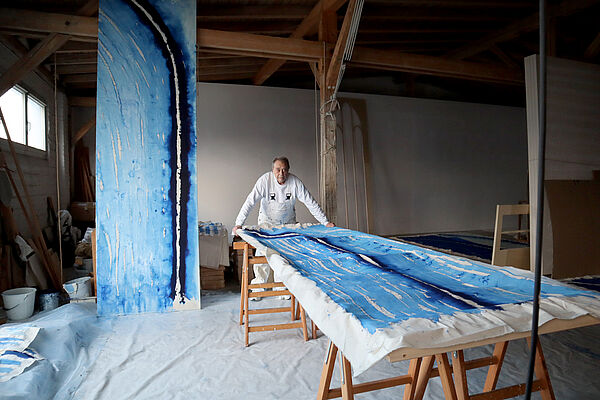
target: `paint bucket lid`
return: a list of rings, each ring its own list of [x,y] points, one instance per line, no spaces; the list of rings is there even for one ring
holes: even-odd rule
[[[29,318],[33,314],[35,299],[36,288],[23,287],[21,288],[10,289],[2,292],[2,296],[6,313],[9,320],[17,321]]]

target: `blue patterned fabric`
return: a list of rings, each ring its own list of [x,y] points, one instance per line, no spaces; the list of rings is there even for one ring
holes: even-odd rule
[[[319,225],[306,228],[288,228],[245,230],[246,234],[279,253],[303,276],[311,280],[328,296],[346,311],[356,317],[365,329],[372,333],[376,330],[412,318],[423,318],[437,322],[442,315],[451,315],[457,312],[478,313],[484,310],[498,309],[507,304],[532,302],[533,280],[530,274],[451,256],[431,250],[359,232],[338,228],[329,228]],[[541,298],[560,296],[593,296],[592,292],[577,289],[549,279],[543,279]]]

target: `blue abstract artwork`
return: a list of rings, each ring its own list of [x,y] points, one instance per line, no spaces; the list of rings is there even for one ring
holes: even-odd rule
[[[452,315],[456,313],[479,313],[485,310],[499,309],[504,305],[531,302],[533,297],[533,279],[511,270],[448,255],[416,246],[346,229],[313,226],[306,228],[288,228],[245,230],[245,234],[277,252],[304,277],[314,282],[318,288],[348,313],[354,316],[368,332],[372,333],[379,329],[413,318],[422,318],[437,322],[442,315]],[[541,297],[568,296],[593,296],[592,292],[575,288],[550,279],[545,279],[542,284]]]
[[[97,202],[96,206],[98,311],[100,315],[126,314],[200,308],[197,218],[195,106],[196,102],[195,73],[196,2],[192,0],[101,0],[99,6],[96,156]]]

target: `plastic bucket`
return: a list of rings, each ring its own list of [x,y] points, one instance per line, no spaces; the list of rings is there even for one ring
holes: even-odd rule
[[[36,288],[22,287],[24,288],[17,288],[4,291],[2,294],[4,305],[8,319],[15,321],[29,318],[33,314],[35,299]]]
[[[70,299],[79,299],[83,298],[90,297],[91,293],[91,277],[82,277],[75,279],[71,280],[63,284],[65,290],[69,295]]]
[[[60,294],[58,291],[52,290],[47,290],[39,292],[39,303],[38,301],[40,311],[47,311],[55,309],[59,306]]]

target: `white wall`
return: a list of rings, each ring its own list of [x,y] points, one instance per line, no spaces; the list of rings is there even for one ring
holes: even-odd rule
[[[198,192],[198,219],[224,223],[230,230],[241,206],[259,176],[270,169],[274,156],[285,155],[290,159],[292,173],[300,177],[316,199],[318,189],[316,170],[314,100],[312,91],[262,87],[198,83],[197,88],[197,126],[198,146],[197,150]],[[299,222],[316,222],[301,202],[297,204],[297,218]],[[245,223],[257,224],[258,205]]]
[[[340,137],[346,137],[344,153],[338,139],[338,225],[354,227],[353,220],[345,221],[342,156],[346,152],[347,192],[353,197],[352,157],[348,143],[350,132],[355,131],[357,175],[361,187],[362,150],[360,145],[363,134],[368,138],[366,151],[369,158],[371,225],[375,234],[409,233],[493,228],[496,204],[517,202],[527,198],[527,149],[524,109],[508,107],[372,95],[341,94],[340,99],[345,115],[339,117]],[[315,98],[314,91],[216,84],[198,84],[198,153],[199,219],[223,222],[230,229],[241,205],[258,176],[269,169],[271,158],[281,153],[290,157],[293,172],[299,176],[317,199],[317,173],[315,143]],[[314,221],[301,204],[298,211],[299,221]],[[364,214],[364,195],[358,195],[359,209]],[[355,213],[354,202],[350,199],[349,214]],[[247,222],[256,223],[256,210]],[[367,230],[363,222],[358,228]]]
[[[47,118],[46,122],[47,130],[47,151],[43,152],[16,144],[18,162],[23,172],[30,196],[40,223],[42,227],[46,225],[46,197],[52,197],[55,207],[58,207],[57,192],[57,172],[56,151],[57,147],[56,138],[58,136],[58,167],[60,179],[61,207],[65,208],[69,202],[68,157],[64,150],[65,146],[66,97],[60,92],[56,94],[58,115],[57,121],[58,135],[55,132],[54,100],[55,96],[53,86],[34,73],[29,73],[19,85],[25,88],[41,100],[47,105]],[[27,224],[16,197],[13,197],[10,203],[19,229],[24,236],[30,237],[30,232]],[[0,75],[10,67],[18,58],[0,43]],[[6,140],[0,138],[0,146],[7,160],[14,179],[18,182],[18,175]],[[19,192],[25,202],[25,193],[19,185]]]

